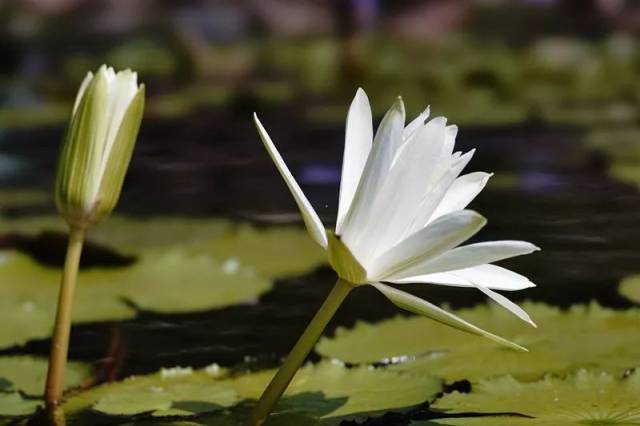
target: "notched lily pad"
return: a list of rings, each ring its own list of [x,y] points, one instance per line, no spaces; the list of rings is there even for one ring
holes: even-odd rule
[[[564,380],[547,376],[541,381],[529,383],[520,382],[510,376],[481,381],[474,386],[473,391],[469,394],[454,392],[446,395],[434,403],[431,408],[453,418],[436,419],[430,422],[413,422],[412,426],[443,425],[458,425],[509,426],[526,425],[537,426],[576,425],[640,425],[640,373],[635,373],[624,379],[619,379],[607,374],[581,370]],[[474,412],[476,416],[464,416]],[[478,413],[486,415],[477,417]]]
[[[488,340],[469,336],[420,317],[398,317],[375,324],[358,323],[352,330],[338,329],[335,337],[321,339],[316,349],[320,354],[352,363],[388,362],[390,369],[415,373],[435,374],[448,380],[472,380],[509,374],[521,380],[537,380],[547,373],[564,374],[586,367],[617,373],[636,365],[640,356],[640,310],[616,311],[593,304],[589,306],[575,306],[566,311],[540,304],[524,303],[524,307],[538,323],[538,329],[531,328],[512,318],[508,312],[496,306],[489,305],[458,311],[460,316],[481,327],[492,331],[529,349],[529,353],[521,353],[505,349]]]
[[[101,386],[70,398],[63,407],[72,416],[91,410],[110,415],[122,415],[145,414],[153,416],[185,416],[207,413],[204,418],[199,416],[196,421],[205,424],[240,425],[249,413],[253,403],[260,395],[276,371],[272,370],[231,376],[215,367],[194,371],[187,369],[168,370],[152,375],[132,378],[122,382]],[[307,365],[300,370],[267,424],[271,425],[286,424],[338,424],[345,419],[362,418],[392,409],[399,410],[432,400],[442,388],[440,380],[425,376],[413,376],[365,367],[349,369],[335,363],[323,362],[317,365]]]
[[[131,267],[84,270],[80,272],[74,306],[73,316],[74,322],[84,322],[127,319],[136,315],[136,311],[129,302],[149,311],[178,313],[216,308],[253,300],[271,288],[271,281],[261,277],[252,269],[239,264],[221,263],[207,255],[189,255],[179,250],[147,254]],[[47,337],[50,333],[54,318],[61,271],[55,268],[44,267],[20,252],[0,252],[0,276],[4,277],[0,285],[0,347],[21,344],[30,339]]]

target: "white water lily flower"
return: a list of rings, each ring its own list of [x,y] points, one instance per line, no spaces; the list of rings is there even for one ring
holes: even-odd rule
[[[82,228],[97,222],[112,211],[118,200],[126,172],[130,161],[140,125],[144,106],[144,85],[138,85],[136,73],[129,70],[115,72],[113,68],[102,65],[95,76],[90,71],[81,84],[74,105],[59,164],[56,185],[56,204],[62,216],[72,225]]]
[[[491,263],[539,250],[534,244],[521,241],[494,241],[458,246],[476,233],[486,224],[486,219],[479,214],[465,208],[484,187],[491,175],[480,171],[458,176],[473,156],[473,150],[467,153],[453,152],[458,127],[449,125],[442,116],[428,120],[428,109],[406,126],[404,105],[400,97],[385,115],[374,138],[370,105],[365,92],[359,88],[351,105],[347,118],[345,144],[336,231],[326,231],[319,217],[301,190],[258,118],[254,117],[261,139],[292,194],[302,214],[306,227],[312,238],[328,252],[329,262],[340,278],[356,285],[371,284],[398,306],[467,332],[483,336],[516,349],[524,349],[516,344],[489,333],[424,300],[386,284],[425,283],[476,288],[528,323],[535,325],[524,310],[494,290],[518,290],[534,286],[526,277]]]

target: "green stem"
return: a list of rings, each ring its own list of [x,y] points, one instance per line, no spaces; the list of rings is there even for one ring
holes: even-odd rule
[[[250,426],[257,426],[262,425],[288,386],[297,371],[305,360],[333,316],[353,287],[351,284],[339,278],[332,290],[307,327],[268,386],[265,390],[245,425]]]
[[[72,306],[84,238],[84,229],[71,226],[64,268],[59,296],[53,337],[45,390],[45,400],[48,407],[55,407],[60,401],[62,395],[65,369],[67,361],[71,323]]]

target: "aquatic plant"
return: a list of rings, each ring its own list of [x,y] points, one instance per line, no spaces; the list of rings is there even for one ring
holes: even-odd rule
[[[502,295],[492,290],[520,290],[534,285],[526,277],[490,263],[539,250],[534,244],[521,241],[496,241],[457,246],[478,232],[486,223],[486,219],[477,213],[465,208],[483,188],[491,175],[487,173],[477,172],[458,177],[475,152],[453,153],[457,126],[447,126],[444,116],[428,120],[429,108],[405,127],[405,107],[400,97],[384,116],[374,139],[371,108],[365,92],[359,88],[351,105],[347,118],[345,144],[337,220],[335,232],[326,231],[319,217],[297,183],[256,115],[254,120],[263,143],[298,205],[309,234],[327,253],[329,262],[339,277],[336,284],[262,395],[247,424],[258,425],[264,422],[340,305],[353,288],[368,284],[373,286],[397,306],[469,333],[486,337],[510,348],[527,351],[523,347],[479,328],[437,306],[385,283],[401,284],[414,282],[477,288],[526,322],[535,325],[526,312]]]
[[[144,85],[138,85],[136,73],[129,70],[117,72],[103,65],[95,75],[89,72],[82,83],[76,98],[59,162],[55,188],[55,198],[58,211],[68,224],[70,229],[68,246],[59,296],[45,395],[46,403],[52,407],[60,401],[68,349],[73,298],[85,233],[87,229],[109,215],[117,203],[126,172],[130,161],[140,125],[144,106]]]

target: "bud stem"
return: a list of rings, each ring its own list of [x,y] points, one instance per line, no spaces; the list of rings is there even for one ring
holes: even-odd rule
[[[53,408],[60,402],[63,390],[64,374],[67,361],[71,323],[72,306],[85,232],[82,228],[72,226],[70,230],[67,251],[58,302],[55,324],[45,390],[45,399],[48,407]]]
[[[289,354],[281,367],[266,388],[248,420],[244,426],[258,426],[262,425],[277,403],[300,367],[314,346],[329,322],[353,287],[353,285],[339,278],[332,290],[307,327]]]

